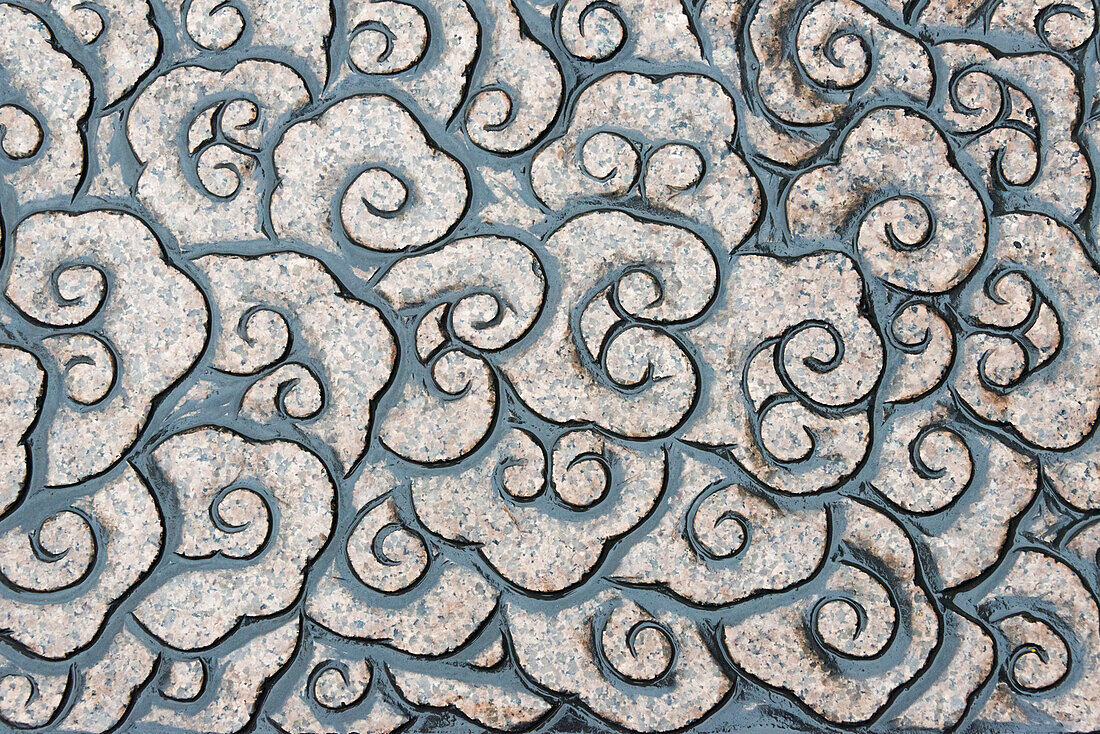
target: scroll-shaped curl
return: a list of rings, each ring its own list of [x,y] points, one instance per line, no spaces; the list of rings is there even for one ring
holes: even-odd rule
[[[519,15],[511,0],[489,0],[488,4],[492,17],[491,51],[488,56],[488,63],[479,80],[479,88],[467,106],[465,126],[470,139],[481,148],[499,153],[513,153],[524,149],[535,141],[548,128],[557,112],[562,98],[562,80],[560,68],[545,47],[527,35],[521,25]]]
[[[522,400],[540,415],[555,422],[590,421],[616,434],[638,438],[665,435],[682,424],[695,399],[699,380],[696,368],[670,327],[692,320],[713,300],[718,280],[714,255],[700,238],[678,227],[640,220],[621,212],[587,213],[566,222],[546,243],[562,283],[558,297],[538,337],[509,352],[499,363]]]
[[[213,241],[263,239],[261,208],[265,170],[260,150],[271,143],[269,135],[286,116],[310,99],[302,79],[290,67],[274,62],[249,59],[224,72],[194,66],[178,67],[157,78],[139,94],[129,113],[126,135],[143,168],[137,184],[137,196],[172,233],[183,248]]]
[[[730,659],[749,675],[793,694],[816,713],[833,723],[866,723],[888,704],[894,692],[921,672],[935,647],[941,627],[939,616],[921,582],[913,547],[900,526],[879,512],[857,502],[845,501],[833,509],[841,540],[841,559],[833,562],[810,584],[775,599],[766,609],[741,615],[727,623],[722,634]]]
[[[819,0],[807,3],[796,0],[774,0],[756,4],[755,10],[748,10],[749,41],[759,62],[759,75],[754,84],[765,105],[783,122],[804,125],[829,123],[838,119],[860,93],[868,95],[881,91],[901,92],[917,99],[928,100],[932,85],[932,73],[927,55],[916,40],[886,26],[860,4],[851,0]]]
[[[508,347],[526,334],[541,311],[547,285],[539,263],[532,251],[516,240],[498,237],[475,237],[454,241],[435,251],[399,260],[378,282],[375,289],[400,313],[426,308],[416,331],[416,350],[420,360],[406,382],[397,403],[387,415],[379,436],[386,446],[407,459],[425,463],[451,462],[468,454],[482,442],[495,420],[499,399],[497,381],[486,354]]]
[[[423,577],[428,568],[429,554],[423,538],[400,522],[393,498],[389,498],[362,513],[355,523],[347,542],[346,548],[349,564],[357,579],[365,585],[379,592],[393,593],[409,588]]]
[[[1000,659],[1001,676],[979,719],[988,719],[1007,706],[1015,708],[1032,721],[1051,720],[1070,731],[1088,731],[1100,728],[1100,620],[1096,598],[1079,576],[1064,560],[1037,550],[1015,551],[996,575],[974,592],[979,612],[1000,634],[1007,654]]]
[[[909,401],[928,394],[944,381],[955,355],[954,335],[950,325],[936,308],[923,302],[914,300],[903,304],[894,311],[884,332],[886,339],[895,349],[892,369],[884,380],[884,396],[887,401]]]
[[[235,374],[254,374],[275,363],[284,365],[259,379],[244,397],[241,411],[256,420],[267,422],[279,417],[290,419],[299,431],[323,441],[332,448],[344,469],[348,470],[365,449],[372,418],[372,401],[388,382],[397,356],[394,339],[377,309],[344,294],[341,286],[319,261],[289,252],[252,258],[210,255],[194,261],[210,281],[214,303],[220,313],[219,330],[214,336],[214,367]],[[300,363],[290,364],[295,358],[315,365],[312,370]]]
[[[574,696],[600,718],[635,731],[664,731],[683,728],[700,720],[723,701],[732,684],[708,649],[698,629],[689,620],[670,612],[651,613],[617,591],[604,591],[595,597],[559,610],[542,612],[527,608],[511,600],[504,606],[519,666],[540,685],[560,693]]]
[[[1040,448],[1065,449],[1081,443],[1093,430],[1100,407],[1100,346],[1094,336],[1100,325],[1100,316],[1087,306],[1089,294],[1100,294],[1100,279],[1073,232],[1042,215],[1009,215],[996,219],[997,230],[990,259],[963,294],[962,301],[977,326],[964,339],[954,385],[961,399],[986,420],[1010,424],[1021,437]],[[1050,258],[1051,251],[1060,254],[1056,261]]]
[[[1044,47],[1064,51],[1079,48],[1094,34],[1096,22],[1094,4],[1086,0],[1003,0],[999,2],[976,4],[970,0],[932,0],[923,5],[918,18],[920,22],[939,32],[946,31],[953,35],[963,31],[983,31],[994,44],[1003,39],[1009,41],[1008,51],[1015,51],[1023,44],[1041,43]]]
[[[659,587],[697,604],[725,605],[769,591],[786,589],[808,578],[824,559],[827,543],[827,516],[824,510],[784,509],[770,499],[755,495],[739,485],[731,485],[719,469],[686,456],[678,478],[673,481],[664,512],[656,526],[634,541],[612,575],[625,583]]]
[[[2,543],[9,552],[22,545],[15,577],[0,586],[0,628],[4,629],[6,639],[48,659],[62,659],[89,645],[100,631],[113,605],[136,584],[159,556],[163,528],[160,515],[147,485],[128,464],[119,475],[91,494],[71,502],[64,509],[45,518],[32,516],[26,504],[12,520],[23,524],[4,533]],[[20,586],[45,594],[35,599],[21,599],[17,591]]]
[[[251,638],[234,638],[205,654],[211,661],[210,688],[204,691],[201,701],[182,703],[167,699],[156,700],[139,721],[147,727],[208,731],[214,734],[233,734],[242,730],[253,720],[257,704],[270,680],[277,676],[295,653],[299,636],[299,623],[297,618],[275,624],[264,623]]]
[[[337,80],[359,84],[359,75],[373,75],[376,81],[386,81],[416,100],[418,106],[443,126],[451,121],[466,97],[479,49],[483,48],[482,29],[465,0],[428,0],[415,5],[399,0],[348,0],[344,5],[348,35],[346,45],[334,44],[337,60],[343,62],[333,68]]]
[[[693,32],[690,19],[683,6],[672,0],[660,0],[656,2],[641,2],[637,0],[567,0],[560,8],[560,34],[566,49],[576,57],[591,61],[607,61],[623,50],[632,57],[658,62],[699,61],[701,54],[698,41]]]
[[[315,118],[291,126],[277,145],[274,157],[279,183],[272,197],[271,212],[276,232],[283,238],[296,238],[333,252],[340,246],[349,245],[387,252],[422,246],[440,239],[456,224],[464,212],[469,197],[467,174],[458,161],[436,147],[405,107],[384,95],[366,95],[345,99],[327,108]]]
[[[108,397],[118,382],[119,372],[115,357],[109,345],[91,334],[74,334],[46,338],[42,340],[44,346],[51,354],[63,372],[63,381],[67,399],[84,406],[93,406]]]
[[[963,282],[976,267],[986,247],[987,227],[982,201],[964,176],[953,168],[944,139],[928,118],[901,108],[880,108],[863,117],[848,131],[840,157],[835,164],[817,168],[796,178],[788,194],[786,212],[794,236],[817,239],[853,239],[869,271],[888,283],[914,292],[941,293]],[[852,221],[858,221],[858,230],[852,233]]]
[[[5,665],[0,675],[0,721],[14,728],[35,728],[47,725],[62,707],[72,690],[73,684],[72,676],[64,675],[33,675],[14,666]]]
[[[1092,176],[1085,154],[1074,135],[1081,104],[1073,70],[1058,58],[1049,54],[997,57],[982,45],[945,43],[936,47],[950,71],[942,106],[949,131],[959,135],[965,142],[961,150],[977,165],[991,192],[1013,210],[1054,210],[1068,221],[1076,220],[1086,206]]]
[[[181,11],[184,15],[184,25],[188,34],[195,43],[204,48],[216,50],[223,50],[235,44],[240,38],[246,26],[246,9],[240,0],[232,0],[228,2],[218,2],[218,0],[196,0],[186,3],[181,1]]]
[[[326,395],[324,386],[316,375],[302,364],[283,364],[256,382],[243,397],[240,415],[261,423],[270,423],[279,419],[294,420],[307,420],[317,417],[325,406]]]
[[[284,732],[393,732],[408,721],[408,717],[382,697],[371,661],[348,654],[346,650],[326,644],[319,633],[307,628],[300,647],[290,668],[273,688],[270,718]]]
[[[90,518],[80,510],[64,509],[45,518],[37,528],[17,528],[0,535],[0,571],[3,575],[2,582],[15,592],[55,592],[74,587],[89,577],[99,551],[100,540]]]
[[[0,64],[5,74],[5,89],[0,94],[0,178],[10,189],[15,200],[20,203],[74,195],[81,179],[86,155],[82,124],[91,106],[91,85],[88,78],[72,58],[65,53],[44,22],[29,11],[4,1],[0,6]]]
[[[58,360],[65,379],[65,396],[51,420],[48,436],[46,481],[51,485],[69,485],[106,470],[133,444],[151,409],[154,399],[186,372],[204,345],[207,309],[196,285],[164,260],[159,242],[142,222],[130,214],[100,210],[81,214],[46,212],[27,217],[17,227],[9,246],[15,251],[5,293],[27,317],[51,327],[95,331],[96,337],[85,334],[47,337],[43,344]]]
[[[600,197],[621,198],[640,196],[644,204],[676,212],[716,229],[727,249],[737,247],[759,217],[760,199],[757,181],[732,146],[737,123],[732,100],[718,83],[704,76],[680,74],[661,79],[638,74],[616,73],[600,78],[582,90],[575,100],[565,135],[541,147],[531,164],[531,179],[535,194],[548,206],[559,211],[574,201]]]
[[[177,649],[199,649],[220,641],[245,619],[274,615],[293,603],[304,580],[304,569],[326,542],[333,520],[333,484],[320,460],[304,449],[286,441],[258,443],[223,429],[202,428],[173,436],[154,449],[153,459],[180,513],[181,531],[165,580],[139,603],[133,614],[155,636]],[[228,559],[228,563],[212,565],[203,561],[217,555]]]
[[[880,472],[870,481],[894,502],[910,513],[932,513],[944,509],[969,488],[975,476],[973,456],[966,440],[948,421],[936,420],[935,416],[942,416],[946,411],[942,404],[930,415],[922,411],[899,412],[887,420],[882,441],[878,451]]]
[[[0,107],[0,151],[12,162],[30,158],[40,150],[44,139],[43,129],[39,121],[31,112],[16,104],[6,104]]]
[[[540,313],[546,295],[546,280],[537,257],[526,245],[510,237],[478,236],[456,240],[428,253],[406,257],[396,262],[376,284],[375,290],[400,313],[440,303],[449,304],[446,314],[446,332],[453,333],[455,339],[476,350],[497,351],[513,344],[525,335]],[[430,352],[438,345],[418,341],[417,351]]]
[[[1074,232],[1044,215],[1023,214],[998,217],[992,256],[961,299],[974,322],[963,344],[953,385],[960,399],[985,420],[1005,425],[1031,445],[1060,452],[1045,459],[1044,470],[1054,490],[1071,505],[1083,509],[1100,509],[1100,488],[1092,478],[1100,468],[1100,449],[1094,436],[1100,408],[1100,345],[1095,336],[1100,328],[1100,318],[1090,304],[1100,290],[1100,277]]]
[[[141,77],[155,64],[161,48],[161,40],[152,23],[152,9],[146,0],[51,0],[50,4],[65,24],[88,49],[98,64],[98,72],[107,105],[113,104],[132,90]]]
[[[666,458],[662,450],[632,450],[588,431],[563,434],[558,440],[547,463],[545,451],[530,435],[518,429],[510,429],[480,463],[458,474],[417,477],[412,482],[413,503],[418,517],[433,532],[453,542],[477,544],[478,551],[498,573],[520,587],[538,593],[555,592],[574,587],[589,577],[612,542],[639,524],[651,512],[665,486]],[[548,487],[555,497],[545,496]]]
[[[699,407],[683,438],[701,445],[728,448],[736,461],[760,480],[780,491],[802,494],[833,487],[856,470],[870,443],[866,402],[883,368],[882,342],[869,321],[859,313],[863,284],[851,260],[837,252],[808,256],[788,263],[754,254],[735,259],[724,296],[708,319],[687,334],[717,378],[702,395]]]
[[[327,565],[313,572],[317,582],[306,600],[306,611],[310,618],[332,632],[351,639],[381,643],[413,655],[439,656],[453,651],[476,635],[496,608],[499,592],[468,562],[432,541],[399,515],[393,495],[401,483],[385,466],[365,465],[352,493],[356,511],[346,532],[343,554],[337,554]]]
[[[425,464],[438,464],[455,461],[474,451],[487,436],[498,414],[499,388],[495,374],[484,359],[466,354],[460,350],[445,348],[429,356],[422,374],[407,378],[396,405],[385,415],[378,436],[388,449],[409,460]]]
[[[148,681],[157,659],[152,650],[125,628],[118,628],[104,637],[98,648],[81,657],[80,663],[57,666],[43,670],[29,667],[26,658],[14,653],[0,654],[0,722],[16,730],[47,727],[53,731],[103,734],[115,728],[127,712],[140,687]]]
[[[360,12],[354,13],[355,24],[349,35],[348,59],[355,70],[364,74],[393,74],[402,72],[414,66],[423,58],[429,44],[429,24],[422,11],[413,5],[383,0],[379,2],[367,4],[353,2],[348,5]]]
[[[910,514],[945,588],[952,588],[981,574],[1000,558],[1014,522],[1039,491],[1039,463],[1002,442],[972,428],[956,414],[949,399],[940,397],[888,411],[869,464],[868,483],[895,506]]]
[[[316,78],[323,82],[326,78],[328,64],[325,45],[326,38],[330,35],[332,18],[329,9],[323,4],[305,0],[282,0],[274,4],[260,0],[166,0],[165,7],[178,18],[191,41],[202,49],[217,51],[232,47],[238,50],[248,49],[260,53],[272,47],[285,51],[305,62]]]
[[[922,43],[898,28],[903,23],[901,2],[879,3],[873,10],[853,0],[707,0],[701,11],[700,28],[709,39],[709,61],[726,75],[738,94],[760,103],[747,105],[742,112],[747,144],[760,155],[786,165],[797,166],[819,151],[850,112],[881,95],[900,93],[923,105],[931,101],[934,80],[931,61]]]

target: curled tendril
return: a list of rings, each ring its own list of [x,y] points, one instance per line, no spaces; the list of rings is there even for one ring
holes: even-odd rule
[[[1014,178],[1006,169],[1006,156],[1010,155],[1008,143],[996,149],[990,159],[990,177],[995,189],[1004,190],[1016,187],[1021,188],[1031,186],[1036,183],[1044,166],[1044,147],[1041,143],[1037,132],[1014,121],[1009,121],[1004,127],[1009,131],[1015,134],[1014,140],[1021,136],[1026,140],[1034,160],[1024,178]]]
[[[785,426],[789,424],[796,425],[800,422],[798,417],[806,415],[808,409],[793,396],[780,394],[768,397],[755,412],[757,417],[753,424],[753,438],[768,462],[780,467],[793,467],[810,461],[817,452],[819,441],[816,430],[805,425],[801,426],[801,435],[805,438],[803,443],[783,455],[778,454],[771,441],[767,440],[769,421]],[[801,448],[801,452],[795,453],[796,448]]]
[[[49,296],[61,307],[58,321],[51,321],[51,325],[78,325],[93,318],[106,301],[109,280],[107,272],[98,265],[87,261],[72,261],[58,264],[51,273],[49,283]],[[68,314],[67,318],[61,314]]]
[[[929,305],[921,302],[909,302],[898,308],[894,313],[890,321],[890,327],[886,333],[891,345],[897,349],[909,354],[918,354],[924,352],[932,340],[932,332],[927,323],[933,315],[938,316]],[[920,328],[922,320],[925,324],[917,337],[909,337],[904,330],[913,326]]]
[[[551,456],[551,485],[555,494],[570,510],[585,510],[596,506],[607,498],[616,482],[617,473],[613,461],[605,454],[603,440],[596,434],[586,431],[577,431],[563,435],[558,441]]]
[[[92,46],[104,38],[104,33],[107,28],[107,12],[100,4],[84,1],[73,6],[72,23],[78,28],[78,34],[85,45]]]
[[[363,513],[355,523],[345,546],[349,565],[357,580],[365,586],[381,593],[395,593],[412,587],[422,579],[430,567],[430,555],[428,547],[422,536],[402,523],[398,517],[391,498]]]
[[[724,487],[713,485],[697,496],[690,505],[684,519],[684,535],[693,551],[706,561],[717,562],[729,560],[738,557],[751,543],[751,527],[744,515],[732,510],[725,510],[720,513],[706,526],[700,526],[700,511],[705,505],[720,502]]]
[[[977,373],[980,386],[985,390],[996,395],[1003,396],[1008,394],[1025,382],[1032,369],[1031,359],[1024,338],[1011,334],[997,340],[997,346],[986,350],[978,360]],[[1001,364],[991,368],[990,363],[995,359]]]
[[[325,660],[315,665],[307,680],[307,689],[311,697],[317,704],[330,711],[344,711],[360,703],[367,692],[370,681],[370,669],[367,667],[367,679],[362,684],[361,690],[356,690],[359,686],[358,680],[353,683],[351,671],[345,663],[335,660]]]
[[[911,196],[901,196],[888,201],[891,206],[896,208],[903,214],[893,221],[885,221],[884,232],[888,247],[900,252],[912,252],[923,249],[933,242],[936,232],[936,221],[930,205],[924,200]],[[913,227],[909,210],[915,206],[917,211],[915,232],[899,234],[898,226]]]
[[[41,683],[37,676],[19,671],[0,674],[0,720],[15,730],[22,730],[41,727],[50,724],[61,711],[66,697],[72,689],[74,674],[70,674],[67,678],[43,675]]]
[[[563,9],[559,29],[566,47],[575,57],[592,61],[605,61],[616,55],[626,43],[628,38],[627,25],[622,10],[615,4],[606,0],[596,0],[589,2],[585,0],[569,0]]]
[[[547,473],[547,461],[545,449],[532,435],[515,428],[504,440],[508,449],[502,452],[502,458],[494,468],[492,481],[498,495],[510,502],[528,503],[534,501],[545,494],[545,490],[549,485]]]
[[[0,537],[4,560],[0,565],[0,583],[11,590],[19,592],[57,592],[78,586],[91,575],[99,557],[100,543],[97,526],[89,515],[80,508],[69,507],[46,518],[35,529],[28,533],[17,529]]]
[[[188,127],[187,148],[185,159],[189,161],[203,193],[213,200],[230,201],[241,192],[247,171],[258,165],[258,137],[261,133],[260,103],[248,95],[216,102],[195,114]]]
[[[838,645],[840,641],[839,635],[829,635],[830,639],[826,639],[826,635],[821,632],[821,616],[828,610],[836,609],[838,605],[850,610],[855,616],[855,624],[851,630],[851,639],[856,640],[867,627],[867,613],[863,605],[856,600],[846,596],[826,596],[816,602],[810,610],[809,621],[811,628],[814,632],[815,641],[837,654],[853,659],[859,658],[850,654]]]
[[[1000,620],[999,626],[1009,639],[1013,649],[1004,664],[1005,677],[1010,687],[1018,693],[1028,695],[1042,694],[1053,690],[1068,679],[1072,671],[1072,649],[1068,644],[1065,636],[1056,626],[1027,612],[1023,612]]]
[[[359,24],[349,33],[349,59],[356,69],[363,73],[386,73],[384,72],[373,72],[369,67],[376,64],[379,68],[385,68],[387,62],[393,54],[396,37],[392,30],[379,20],[370,20]],[[362,58],[365,52],[364,47],[369,45],[365,38],[380,39],[382,47],[375,56],[372,64],[362,65],[356,61],[356,57]]]
[[[802,16],[797,22],[797,32],[785,36],[784,45],[803,83],[820,94],[843,92],[850,93],[868,81],[873,69],[876,48],[870,39],[870,29],[858,25],[853,17],[845,19],[844,15],[835,13],[834,6],[824,3],[802,4]],[[806,49],[820,54],[820,59],[814,58]]]
[[[1033,320],[1038,314],[1038,292],[1027,272],[1019,268],[996,268],[986,279],[983,284],[983,293],[995,306],[991,313],[983,314],[983,321],[991,325],[1007,330],[1023,326]]]
[[[274,511],[271,499],[265,490],[246,486],[231,485],[218,491],[211,500],[209,508],[209,517],[215,529],[227,535],[241,535],[242,540],[233,547],[219,549],[218,554],[231,558],[248,560],[259,556],[269,545],[278,532],[278,517]]]
[[[374,16],[361,21],[349,33],[347,57],[351,67],[361,74],[382,75],[392,75],[412,69],[422,60],[428,47],[428,23],[422,12],[413,5],[401,2],[379,2],[369,5],[365,11]]]
[[[671,142],[662,145],[652,152],[647,159],[641,184],[644,194],[649,201],[662,202],[673,195],[693,191],[699,187],[707,174],[707,162],[703,153],[695,145],[685,142]]]
[[[949,79],[948,88],[948,99],[954,111],[968,117],[979,117],[977,128],[969,131],[976,135],[980,135],[991,130],[1008,117],[1010,111],[1009,104],[1010,95],[1008,85],[1004,80],[996,77],[975,64],[970,64],[955,71]],[[996,110],[976,105],[982,99],[977,99],[982,93],[992,101],[994,90],[996,94]],[[963,87],[965,83],[973,88],[968,92]],[[966,98],[975,99],[975,104],[971,104]]]
[[[517,91],[502,83],[495,83],[479,90],[468,105],[465,123],[467,132],[475,143],[482,147],[488,147],[492,141],[492,136],[485,134],[503,131],[516,120],[518,106],[515,101],[520,98]]]
[[[786,390],[801,403],[820,415],[829,415],[841,408],[842,412],[862,397],[859,393],[863,388],[854,387],[848,391],[838,390],[828,385],[815,386],[804,382],[816,376],[827,375],[841,368],[845,361],[845,346],[843,337],[837,327],[830,322],[815,320],[805,320],[785,331],[775,344],[773,359],[773,368]],[[798,354],[799,350],[808,351],[816,346],[815,341],[820,335],[825,335],[829,355],[823,358],[814,353]],[[797,364],[801,364],[807,371],[795,370]]]
[[[290,349],[290,324],[288,318],[278,310],[265,305],[254,305],[245,310],[238,319],[235,331],[236,335],[241,341],[243,352],[237,356],[232,371],[241,374],[254,373],[266,366],[285,359]]]
[[[634,186],[638,179],[641,159],[641,155],[633,142],[624,135],[612,131],[602,130],[595,130],[580,140],[575,148],[576,166],[588,177],[600,183],[615,186],[612,191],[602,192],[606,195],[615,195],[624,193]]]
[[[200,47],[212,50],[223,50],[232,46],[240,40],[248,23],[248,17],[243,3],[238,0],[188,0],[182,9],[187,33],[194,43]]]
[[[678,358],[686,359],[687,352],[681,343],[669,333],[661,329],[620,322],[609,331],[597,356],[596,362],[599,372],[617,391],[626,395],[640,394],[665,379],[656,375],[664,372],[663,367],[674,366]],[[638,370],[638,355],[644,355],[644,367]]]
[[[629,611],[623,607],[618,607],[610,612],[597,613],[592,620],[593,648],[596,654],[597,663],[612,676],[630,685],[639,686],[659,685],[667,678],[676,664],[678,653],[675,636],[669,628],[657,620],[650,618],[639,608]],[[628,616],[646,616],[633,621],[622,636],[622,647],[610,646],[612,634],[617,639],[626,621],[622,617]],[[643,634],[651,641],[644,643],[649,651],[640,651],[639,646]],[[657,666],[652,665],[655,655]]]
[[[317,416],[324,410],[326,403],[326,392],[323,382],[310,368],[298,363],[288,363],[282,365],[251,387],[242,402],[242,413],[259,422],[266,422],[276,416],[291,420],[308,420]]]
[[[506,312],[514,310],[495,292],[485,289],[477,289],[462,295],[450,304],[445,313],[445,321],[447,332],[456,340],[476,350],[492,350],[501,348],[517,336],[508,329],[501,330]]]
[[[1054,2],[1044,7],[1036,14],[1034,23],[1035,31],[1040,40],[1051,49],[1058,50],[1066,50],[1078,46],[1091,34],[1094,21],[1087,16],[1082,10],[1072,4],[1060,2]],[[1055,41],[1051,39],[1051,34],[1048,27],[1053,18],[1060,15],[1067,15],[1081,22],[1074,24],[1077,28],[1075,33],[1071,32],[1072,37]]]
[[[959,465],[958,459],[954,459],[945,466],[935,467],[929,465],[927,457],[934,442],[951,441],[956,441],[964,447],[967,455],[966,461],[971,467],[973,458],[968,445],[960,434],[947,425],[937,424],[929,424],[921,427],[914,438],[909,442],[909,456],[910,462],[919,478],[926,480],[942,479],[950,469],[954,475],[961,468],[969,475],[971,474],[969,467],[965,469]],[[961,487],[952,494],[963,491]]]
[[[809,611],[807,622],[810,637],[819,648],[845,660],[868,660],[883,654],[893,642],[898,633],[901,617],[898,602],[890,588],[878,575],[849,562],[843,562],[831,581],[831,589],[814,603]],[[872,618],[869,607],[880,606],[886,617]]]
[[[983,388],[995,394],[1006,395],[1020,385],[1037,369],[1049,361],[1053,354],[1043,352],[1031,339],[1030,332],[1038,324],[1044,313],[1050,311],[1047,300],[1025,271],[1015,267],[997,269],[988,276],[983,285],[983,294],[986,300],[982,316],[982,333],[991,338],[995,345],[985,350],[979,359],[977,372],[979,383]],[[1061,323],[1055,318],[1055,328],[1061,331]]]
[[[43,339],[43,346],[49,350],[63,371],[63,383],[66,397],[81,407],[93,407],[106,401],[118,385],[120,357],[109,342],[91,334],[67,334]]]

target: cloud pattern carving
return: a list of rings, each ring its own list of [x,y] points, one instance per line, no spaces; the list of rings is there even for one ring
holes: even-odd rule
[[[1093,173],[1100,162],[1100,58],[1096,4],[1088,0],[228,0],[0,0],[0,727],[47,732],[727,731],[749,726],[821,731],[953,730],[1096,731],[1100,725],[1100,223]]]

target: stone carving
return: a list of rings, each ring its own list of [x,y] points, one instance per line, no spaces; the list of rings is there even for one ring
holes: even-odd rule
[[[1100,67],[1096,3],[1084,0],[135,0],[0,0],[0,728],[52,732],[233,732],[1098,731],[1100,718],[1100,218],[1092,177],[1100,162]]]

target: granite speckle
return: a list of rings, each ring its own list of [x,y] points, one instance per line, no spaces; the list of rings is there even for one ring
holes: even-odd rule
[[[1093,0],[0,0],[0,729],[82,734],[574,732],[889,731],[1087,732],[1100,730],[1100,219],[1093,179],[1100,153],[1100,48]]]

